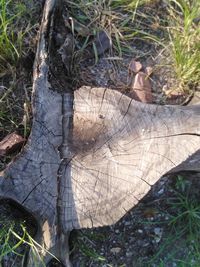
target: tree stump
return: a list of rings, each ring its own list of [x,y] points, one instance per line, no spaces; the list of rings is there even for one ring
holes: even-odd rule
[[[200,127],[200,105],[188,107],[151,105],[140,103],[114,90],[103,88],[82,87],[74,92],[59,93],[55,85],[51,84],[49,77],[49,53],[51,28],[53,24],[56,5],[56,0],[47,0],[44,7],[34,71],[32,107],[33,111],[32,131],[27,144],[24,149],[1,174],[0,181],[0,199],[11,199],[21,205],[37,219],[39,230],[36,239],[52,253],[66,266],[70,266],[67,238],[70,230],[79,228],[94,227],[113,224],[118,220],[141,199],[145,196],[155,182],[164,174],[183,170],[192,170],[199,171]],[[52,255],[45,253],[45,264],[49,262]],[[28,267],[35,266],[30,257]]]

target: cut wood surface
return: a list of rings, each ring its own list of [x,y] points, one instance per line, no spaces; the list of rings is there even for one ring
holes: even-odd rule
[[[199,170],[200,162],[198,152],[200,148],[200,105],[187,107],[151,105],[140,103],[114,90],[103,88],[82,87],[74,92],[58,93],[58,89],[49,82],[48,33],[52,21],[55,1],[49,0],[45,5],[34,71],[33,94],[32,106],[33,110],[33,116],[32,131],[25,149],[14,160],[1,175],[0,186],[0,198],[9,198],[19,203],[35,216],[40,227],[37,240],[42,243],[66,265],[69,265],[68,256],[68,249],[66,241],[68,232],[73,229],[108,225],[116,222],[141,199],[145,196],[152,186],[162,175],[179,170]],[[50,259],[48,254],[45,263]]]

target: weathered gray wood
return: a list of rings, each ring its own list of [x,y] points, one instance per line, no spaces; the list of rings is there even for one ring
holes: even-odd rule
[[[200,143],[200,108],[180,107],[147,105],[135,101],[115,91],[101,88],[90,88],[84,87],[75,92],[72,147],[72,152],[74,149],[74,156],[70,162],[71,168],[71,178],[73,197],[75,203],[77,220],[77,226],[86,227],[99,226],[116,222],[128,210],[134,205],[149,191],[151,187],[160,177],[180,164],[199,149]],[[70,227],[66,220],[66,229]]]
[[[58,89],[50,83],[49,78],[48,52],[49,28],[53,22],[54,0],[48,0],[45,5],[34,71],[33,94],[33,118],[32,131],[28,142],[24,150],[7,168],[1,175],[0,184],[0,198],[12,198],[35,216],[40,227],[36,240],[41,243],[65,264],[69,266],[67,239],[69,231],[75,228],[102,226],[115,223],[149,191],[151,187],[162,175],[179,170],[199,170],[199,156],[193,156],[200,148],[200,106],[187,107],[161,106],[142,104],[116,91],[110,89],[83,87],[73,93],[57,93]],[[46,254],[45,262],[49,262],[50,255]],[[30,259],[28,266],[34,266]]]
[[[49,34],[53,18],[56,0],[47,0],[45,4],[39,37],[37,52],[34,69],[32,106],[33,114],[32,131],[27,144],[24,150],[8,167],[4,172],[0,174],[0,197],[12,199],[22,205],[35,216],[38,222],[39,228],[37,235],[35,239],[39,243],[61,260],[66,266],[70,266],[69,259],[68,243],[66,241],[68,234],[63,235],[60,230],[57,212],[59,198],[57,198],[58,194],[58,170],[61,162],[59,148],[62,143],[62,135],[63,131],[62,122],[62,96],[50,89],[51,86],[48,81],[49,70],[48,61]],[[53,257],[44,250],[41,254],[44,254],[44,262],[47,263]],[[35,266],[34,259],[31,254],[27,266]]]

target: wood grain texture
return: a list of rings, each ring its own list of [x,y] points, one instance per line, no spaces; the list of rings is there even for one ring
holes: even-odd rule
[[[163,175],[176,167],[197,151],[200,145],[200,125],[199,121],[200,113],[200,108],[148,105],[137,102],[116,91],[103,88],[95,88],[83,87],[75,92],[74,102],[73,133],[71,143],[71,150],[73,154],[70,164],[71,174],[71,183],[73,195],[73,201],[75,205],[76,215],[72,221],[68,220],[71,211],[65,210],[63,218],[67,219],[65,224],[66,228],[70,227],[70,222],[75,227],[89,227],[105,225],[114,223],[121,217],[131,208],[150,190],[152,185]],[[67,196],[66,191],[63,195]]]

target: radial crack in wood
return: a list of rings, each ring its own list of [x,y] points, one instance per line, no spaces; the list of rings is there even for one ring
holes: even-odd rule
[[[160,177],[168,172],[173,172],[183,170],[199,169],[200,127],[200,106],[184,107],[149,105],[137,102],[118,92],[110,89],[100,88],[83,87],[73,93],[58,93],[59,89],[50,81],[49,56],[49,39],[50,30],[54,19],[54,7],[55,1],[49,0],[45,5],[34,71],[33,94],[33,118],[32,131],[28,142],[24,150],[6,169],[1,175],[0,186],[0,197],[14,200],[35,216],[39,226],[39,231],[35,239],[66,265],[70,267],[68,245],[67,240],[69,231],[75,228],[95,227],[112,224],[118,220],[141,199],[145,196],[152,186]],[[51,259],[51,255],[43,250],[45,264]],[[27,266],[34,266],[31,255]]]

